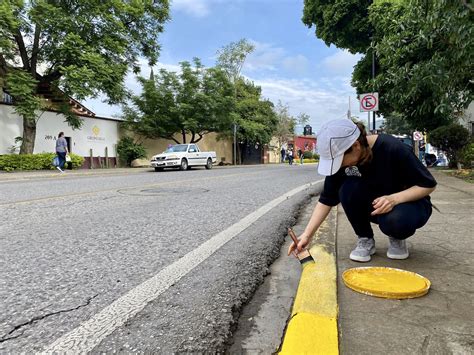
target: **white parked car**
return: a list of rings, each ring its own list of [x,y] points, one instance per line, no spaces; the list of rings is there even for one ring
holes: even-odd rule
[[[178,168],[181,170],[186,170],[190,167],[201,166],[205,166],[206,169],[211,169],[216,160],[216,152],[212,151],[206,152],[202,152],[196,144],[178,144],[169,147],[166,151],[160,154],[153,156],[150,163],[152,167],[154,167],[155,171],[161,171],[165,168]]]

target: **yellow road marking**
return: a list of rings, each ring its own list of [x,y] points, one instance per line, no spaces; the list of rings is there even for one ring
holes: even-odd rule
[[[327,251],[322,245],[316,245],[310,248],[310,252],[316,262],[307,264],[303,269],[291,316],[282,345],[280,354],[339,354],[337,319],[338,314],[337,295],[337,276],[335,256]]]

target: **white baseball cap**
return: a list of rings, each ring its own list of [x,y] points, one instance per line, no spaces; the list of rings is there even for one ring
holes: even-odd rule
[[[320,157],[318,168],[319,174],[327,176],[335,174],[341,167],[345,151],[349,149],[359,137],[361,133],[356,124],[351,119],[336,119],[328,122],[322,126],[317,135],[317,150]]]

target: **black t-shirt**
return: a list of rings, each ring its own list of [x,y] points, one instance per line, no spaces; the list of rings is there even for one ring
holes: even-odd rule
[[[326,176],[323,190],[318,201],[328,206],[336,206],[339,202],[339,191],[346,178],[350,176],[356,176],[366,181],[373,199],[381,196],[388,195],[402,191],[416,185],[421,187],[430,188],[435,187],[437,183],[431,174],[415,155],[410,147],[389,135],[382,134],[378,136],[372,148],[373,156],[372,161],[366,165],[353,167],[341,167],[337,173],[331,176]]]

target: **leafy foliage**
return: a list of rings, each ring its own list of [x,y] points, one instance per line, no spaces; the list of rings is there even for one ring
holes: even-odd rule
[[[457,115],[474,99],[472,75],[474,71],[474,10],[463,1],[441,0],[437,1],[415,0],[385,0],[371,1],[341,0],[306,0],[303,21],[307,26],[316,25],[316,35],[328,44],[334,44],[340,48],[349,49],[352,53],[359,52],[364,54],[355,67],[352,78],[352,85],[356,87],[358,93],[378,91],[380,100],[380,113],[386,117],[398,114],[409,122],[410,127],[429,131],[456,120]],[[375,49],[376,75],[374,82],[371,75],[372,53]]]
[[[412,126],[429,131],[452,121],[459,112],[463,111],[474,98],[472,81],[474,44],[474,14],[460,3],[447,0],[428,2],[420,0],[405,1],[389,7],[376,4],[370,8],[370,20],[374,25],[376,33],[384,33],[375,46],[381,70],[376,79],[376,84],[391,110],[401,113],[410,121]]]
[[[473,168],[474,166],[474,142],[471,141],[470,143],[463,147],[460,153],[460,161],[463,166],[467,168]]]
[[[17,170],[47,170],[54,169],[54,166],[52,165],[52,161],[56,154],[52,153],[41,153],[39,154],[24,154],[20,155],[16,154],[0,155],[0,170],[10,171]],[[83,165],[84,161],[84,157],[74,154],[70,154],[72,166],[73,170],[79,168]]]
[[[237,135],[238,142],[266,144],[269,143],[276,129],[278,120],[273,109],[273,103],[268,100],[262,99],[261,94],[261,87],[257,86],[252,82],[240,78],[236,83],[237,100],[235,112],[237,116],[236,122],[238,126]]]
[[[254,51],[255,47],[254,45],[250,43],[245,39],[242,39],[237,42],[232,42],[220,49],[217,53],[218,56],[217,61],[217,66],[225,71],[230,81],[231,80],[234,84],[240,76],[241,70],[246,58],[250,53]]]
[[[128,166],[130,166],[132,161],[136,159],[142,158],[146,158],[146,151],[144,147],[140,144],[134,141],[133,138],[125,136],[118,141],[117,148],[117,152],[119,156],[120,160]]]
[[[394,134],[401,135],[405,134],[411,136],[412,133],[415,127],[411,126],[409,121],[407,121],[401,114],[393,113],[388,116],[384,117],[385,121],[383,129],[388,134]]]
[[[462,148],[469,142],[469,131],[462,126],[458,124],[451,124],[446,126],[442,126],[432,131],[429,136],[429,141],[433,146],[446,152],[449,162],[450,167],[456,167],[460,157]]]
[[[67,121],[73,128],[79,128],[82,122],[71,111],[68,104],[70,96],[80,100],[86,97],[95,97],[104,92],[112,104],[122,101],[126,94],[123,82],[129,68],[138,71],[139,67],[138,62],[139,56],[143,56],[152,64],[156,63],[159,50],[157,37],[163,30],[163,23],[168,20],[169,6],[167,0],[142,1],[138,0],[129,1],[67,0],[45,1],[2,0],[0,5],[0,85],[12,95],[17,112],[23,117],[25,131],[20,153],[29,153],[33,151],[38,112],[51,107],[51,103],[41,100],[41,90],[47,88],[58,102],[63,102],[57,107],[52,107],[66,114]],[[44,71],[38,75],[40,66]]]
[[[234,87],[220,68],[204,68],[199,60],[195,58],[192,65],[188,62],[181,62],[181,74],[161,69],[157,75],[152,75],[150,79],[138,78],[142,86],[142,93],[131,97],[131,104],[123,107],[125,121],[124,126],[142,137],[152,139],[161,138],[170,139],[180,143],[175,135],[179,133],[182,138],[182,143],[186,143],[186,135],[191,134],[191,143],[200,141],[204,135],[210,132],[219,132],[231,125],[231,113],[234,107]]]
[[[274,135],[277,139],[280,147],[291,138],[294,134],[296,123],[296,119],[290,115],[288,105],[284,105],[280,100],[275,108],[275,111],[278,122],[275,130]]]
[[[348,49],[352,53],[364,53],[370,45],[371,38],[373,31],[371,23],[367,20],[368,16],[368,10],[373,1],[371,0],[305,0],[302,20],[304,24],[311,28],[314,24],[316,36],[321,39],[329,46],[333,44],[340,48]]]

